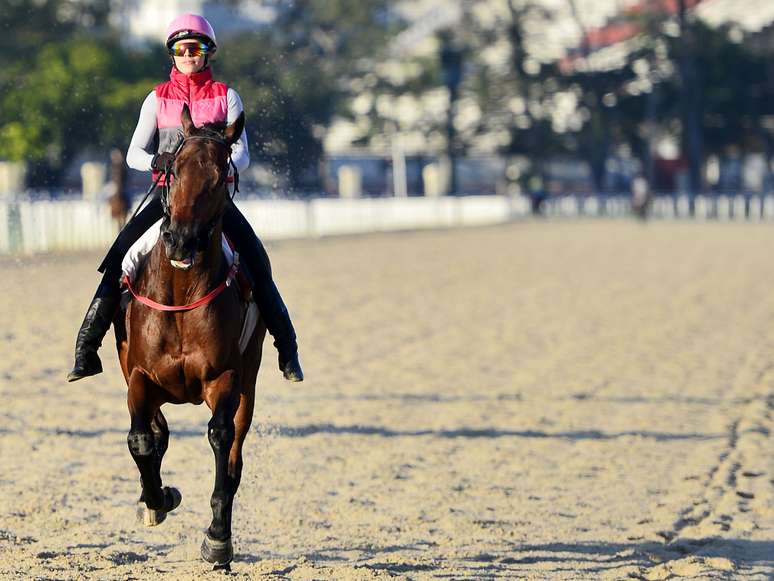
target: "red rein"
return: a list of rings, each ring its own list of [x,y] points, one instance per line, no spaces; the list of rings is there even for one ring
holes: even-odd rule
[[[194,309],[204,305],[210,302],[229,286],[234,279],[238,270],[238,264],[235,260],[225,280],[208,294],[197,300],[189,304],[180,306],[174,306],[166,305],[156,302],[149,298],[144,296],[138,295],[132,286],[128,277],[124,276],[124,281],[127,287],[134,298],[143,304],[153,309],[161,311],[174,312],[186,311]]]

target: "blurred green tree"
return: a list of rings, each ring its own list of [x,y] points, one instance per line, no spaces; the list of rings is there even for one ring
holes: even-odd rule
[[[566,82],[577,87],[582,94],[588,120],[578,133],[578,154],[590,163],[598,185],[612,143],[626,143],[644,163],[647,172],[652,178],[652,139],[658,133],[671,133],[681,138],[683,159],[689,161],[691,192],[704,190],[701,169],[707,154],[724,155],[732,147],[744,152],[765,151],[770,162],[772,158],[772,132],[767,128],[774,113],[774,81],[771,76],[771,55],[751,50],[737,31],[735,40],[731,26],[713,28],[695,18],[682,17],[682,27],[677,26],[677,17],[656,5],[650,9],[622,16],[636,25],[640,32],[620,67],[603,70],[577,70],[564,78]],[[591,51],[581,46],[581,56],[588,57]]]
[[[122,47],[106,28],[109,0],[94,0],[90,2],[0,0],[3,33],[0,39],[0,159],[29,161],[31,186],[59,183],[64,169],[81,152],[87,149],[108,151],[111,146],[127,146],[143,98],[153,86],[159,71],[160,53],[132,52]],[[87,34],[86,27],[96,27]]]
[[[710,28],[695,19],[686,19],[683,26],[690,27],[691,43],[681,42],[674,26],[676,15],[653,10],[623,16],[637,21],[641,40],[619,66],[610,68],[576,67],[569,72],[532,54],[530,35],[553,22],[553,13],[535,0],[502,0],[499,11],[491,12],[479,3],[460,0],[463,22],[440,31],[449,42],[438,42],[439,55],[407,57],[392,44],[404,24],[389,0],[273,0],[276,18],[270,26],[256,32],[221,37],[220,53],[214,63],[216,75],[240,91],[245,105],[253,157],[268,164],[298,193],[321,189],[319,161],[324,154],[321,140],[335,117],[357,119],[364,143],[385,143],[385,136],[395,130],[421,132],[435,142],[454,141],[449,147],[460,154],[486,140],[504,154],[532,160],[532,170],[523,175],[525,183],[551,156],[568,155],[588,161],[596,186],[601,188],[607,159],[616,146],[625,143],[648,165],[656,128],[679,134],[685,125],[684,80],[679,64],[687,49],[695,71],[693,96],[701,146],[707,153],[721,154],[732,144],[745,151],[766,151],[771,161],[774,111],[774,73],[771,55],[753,51],[731,30]],[[139,53],[122,46],[106,26],[111,0],[0,0],[0,159],[28,159],[33,165],[32,184],[55,183],[64,169],[83,149],[126,147],[145,93],[166,76],[168,61],[160,47]],[[447,124],[442,111],[431,111],[404,127],[392,105],[400,95],[425,96],[448,84],[440,52],[452,42],[460,59],[457,113]],[[575,103],[570,122],[556,119],[562,100]],[[581,58],[590,57],[590,48],[581,46]]]
[[[709,153],[721,154],[731,145],[736,146],[743,151],[767,150],[771,156],[771,133],[766,130],[766,119],[774,116],[774,80],[771,76],[771,54],[753,52],[744,43],[732,40],[729,28],[712,28],[698,22],[694,27],[695,42],[701,48],[694,53],[695,66],[700,72],[700,93],[702,98],[700,124],[704,142]]]
[[[253,33],[223,38],[220,59],[216,64],[218,75],[238,90],[245,105],[252,158],[272,164],[274,172],[285,179],[296,194],[320,190],[322,184],[318,164],[323,154],[322,139],[335,114],[346,114],[348,101],[354,92],[351,82],[369,72],[389,38],[391,27],[387,0],[298,0],[294,2],[273,2],[277,18],[269,28]]]
[[[556,63],[536,55],[535,50],[541,30],[554,24],[555,12],[551,7],[537,0],[502,0],[498,10],[490,13],[474,3],[469,3],[464,23],[458,31],[467,47],[466,77],[463,95],[474,98],[481,113],[478,121],[460,136],[469,145],[485,137],[497,144],[498,151],[507,156],[516,156],[526,161],[519,179],[522,189],[526,190],[543,181],[546,161],[569,150],[567,135],[557,132],[554,126],[555,99],[562,88],[559,71]]]

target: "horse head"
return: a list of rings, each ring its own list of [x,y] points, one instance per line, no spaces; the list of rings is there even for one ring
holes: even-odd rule
[[[188,269],[195,263],[196,257],[209,248],[214,232],[220,233],[220,222],[228,200],[227,179],[229,170],[231,146],[239,139],[244,127],[244,112],[231,125],[219,124],[207,124],[201,127],[195,127],[188,106],[184,105],[181,116],[183,131],[183,139],[173,165],[174,183],[163,198],[164,216],[161,226],[161,234],[167,257],[175,268]]]

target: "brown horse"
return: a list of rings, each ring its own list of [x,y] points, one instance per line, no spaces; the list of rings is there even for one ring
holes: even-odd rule
[[[170,435],[161,407],[164,403],[206,403],[212,413],[207,435],[215,456],[215,484],[211,499],[213,517],[201,547],[202,558],[215,565],[228,566],[233,556],[231,537],[232,503],[240,482],[243,444],[251,423],[256,380],[266,328],[260,320],[243,353],[238,349],[244,306],[234,284],[223,284],[234,276],[224,258],[221,244],[222,216],[228,200],[227,179],[231,146],[239,137],[244,127],[244,113],[229,127],[211,125],[195,128],[187,106],[182,113],[184,139],[174,162],[174,184],[162,198],[164,213],[160,238],[137,275],[132,287],[136,297],[179,307],[174,311],[157,310],[135,300],[114,320],[119,359],[128,387],[128,404],[131,422],[127,445],[140,473],[142,489],[140,511],[147,526],[159,524],[182,500],[177,489],[162,486],[160,468]],[[205,298],[217,296],[202,306],[194,306]]]

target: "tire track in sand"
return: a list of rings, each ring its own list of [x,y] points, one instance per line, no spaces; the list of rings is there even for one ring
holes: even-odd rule
[[[703,481],[703,494],[679,513],[671,528],[656,533],[665,541],[664,563],[643,567],[636,573],[630,573],[630,577],[650,581],[675,578],[748,579],[771,579],[764,567],[740,566],[726,556],[731,553],[729,544],[736,545],[733,552],[740,553],[739,540],[751,531],[771,525],[774,502],[774,474],[770,468],[770,438],[774,421],[774,365],[767,354],[772,351],[760,346],[749,355],[737,375],[728,396],[729,401],[737,398],[744,402],[729,426],[727,444]],[[771,560],[771,542],[742,548],[746,564]]]

